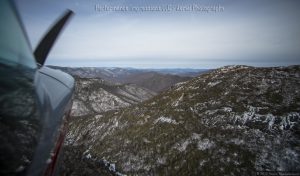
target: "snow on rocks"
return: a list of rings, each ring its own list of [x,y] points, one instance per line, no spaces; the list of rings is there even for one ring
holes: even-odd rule
[[[198,141],[197,146],[198,150],[205,150],[209,149],[213,147],[215,147],[215,143],[214,142],[209,140],[210,139],[205,138],[205,139]]]
[[[177,121],[167,117],[162,116],[160,117],[154,121],[154,124],[157,124],[158,122],[163,123],[168,123],[177,125],[179,123]]]
[[[96,115],[95,118],[97,120],[103,117],[103,115],[99,114],[100,115]]]
[[[209,87],[213,87],[222,82],[223,81],[218,81],[220,80],[214,82],[210,82],[207,84]]]
[[[182,152],[186,151],[187,147],[191,144],[196,143],[197,145],[197,149],[202,151],[205,150],[215,147],[216,145],[214,141],[210,140],[207,138],[201,139],[202,135],[201,134],[193,133],[190,137],[185,140],[183,140],[175,144],[174,148],[181,152]]]
[[[75,100],[74,99],[73,104],[71,112],[71,116],[80,116],[88,114],[89,109],[88,111],[88,109],[82,101]]]
[[[182,94],[176,101],[172,103],[172,105],[173,107],[177,107],[182,100],[183,100],[184,94]]]

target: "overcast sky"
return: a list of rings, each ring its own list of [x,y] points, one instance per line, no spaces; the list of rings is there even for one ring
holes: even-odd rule
[[[199,68],[214,68],[226,65],[241,64],[257,66],[274,66],[300,64],[300,25],[299,21],[300,13],[300,1],[296,0],[195,0],[127,0],[114,1],[110,0],[15,0],[34,49],[39,40],[47,29],[66,8],[73,10],[75,15],[55,45],[50,54],[46,64],[70,66],[98,66],[113,67],[168,68],[180,67]],[[216,9],[209,9],[205,7],[216,7]],[[126,11],[117,11],[121,8]],[[164,7],[168,10],[163,11]]]

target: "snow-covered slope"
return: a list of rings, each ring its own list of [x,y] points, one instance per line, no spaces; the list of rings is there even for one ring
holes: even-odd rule
[[[70,130],[67,136],[67,146],[79,148],[83,158],[90,158],[94,161],[110,161],[120,173],[143,175],[248,175],[257,171],[293,171],[300,172],[300,128],[299,124],[300,118],[300,66],[273,68],[258,68],[243,66],[227,66],[202,75],[187,82],[181,83],[153,98],[137,105],[116,111],[112,111],[99,115],[90,116],[86,118],[77,118],[71,123]],[[69,159],[66,165],[74,165]]]

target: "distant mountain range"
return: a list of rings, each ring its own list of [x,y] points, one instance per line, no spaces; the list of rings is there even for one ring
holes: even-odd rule
[[[259,68],[244,66],[227,66],[200,75],[188,81],[179,83],[151,98],[141,103],[124,108],[72,119],[66,143],[68,155],[64,162],[70,174],[75,171],[78,175],[90,172],[99,173],[97,163],[102,163],[107,172],[116,175],[126,174],[131,175],[247,175],[256,174],[257,171],[289,171],[300,172],[300,66],[268,68]],[[81,161],[87,168],[79,170]],[[96,98],[90,98],[90,102],[99,100]]]
[[[128,68],[108,67],[69,67],[53,66],[49,66],[49,67],[62,70],[71,74],[84,77],[88,77],[93,78],[101,76],[105,76],[108,78],[117,77],[139,73],[146,72],[154,72],[162,74],[168,74],[182,76],[189,76],[193,77],[198,76],[202,73],[208,72],[211,69],[202,69],[182,68],[146,68],[142,69],[134,68]]]
[[[189,80],[196,76],[209,71],[205,69],[145,69],[123,68],[105,68],[89,67],[75,68],[63,67],[51,66],[52,68],[59,69],[68,73],[75,76],[82,78],[100,78],[106,81],[125,84],[132,83],[144,88],[157,92],[160,92],[167,89],[176,83]]]

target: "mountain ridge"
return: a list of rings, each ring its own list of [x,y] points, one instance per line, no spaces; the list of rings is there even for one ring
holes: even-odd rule
[[[300,66],[264,68],[258,68],[246,66],[226,66],[201,75],[188,81],[177,84],[155,97],[133,106],[115,111],[110,111],[100,115],[83,118],[71,122],[70,132],[67,136],[69,147],[74,146],[80,147],[84,152],[83,157],[89,154],[95,158],[107,160],[114,164],[119,172],[127,174],[146,174],[155,175],[159,174],[204,175],[248,175],[257,171],[300,171],[299,163],[300,150],[299,145],[300,137],[299,133],[300,111]]]

